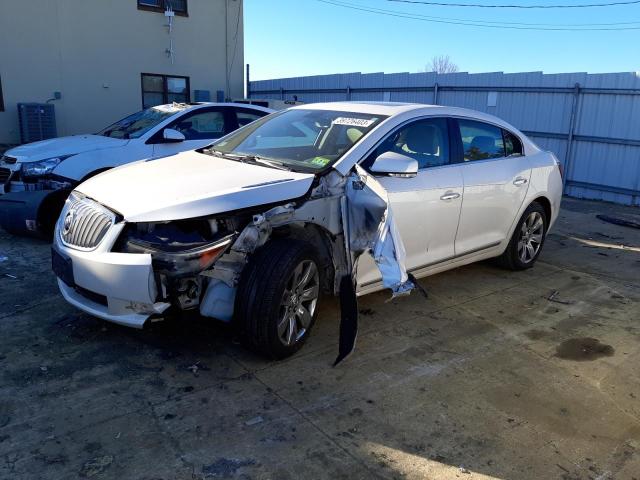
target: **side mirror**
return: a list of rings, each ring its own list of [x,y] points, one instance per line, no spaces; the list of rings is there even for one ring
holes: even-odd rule
[[[174,129],[168,128],[163,130],[163,137],[164,143],[177,143],[185,141],[186,137],[180,132]]]
[[[384,153],[377,157],[370,168],[371,173],[377,173],[384,174],[395,177],[415,177],[418,171],[418,162],[414,159],[408,156],[398,153],[389,151]]]

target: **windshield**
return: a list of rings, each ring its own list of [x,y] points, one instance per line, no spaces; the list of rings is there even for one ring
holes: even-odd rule
[[[311,172],[321,170],[333,164],[346,152],[387,116],[338,111],[293,109],[265,117],[252,123],[212,145],[208,152],[238,157],[272,160],[289,169]]]
[[[138,138],[157,125],[166,119],[183,110],[189,106],[182,104],[174,104],[172,105],[163,105],[149,108],[135,113],[113,124],[99,132],[98,135],[120,139],[131,139]]]

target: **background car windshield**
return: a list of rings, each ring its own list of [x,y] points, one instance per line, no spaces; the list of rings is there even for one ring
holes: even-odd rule
[[[292,109],[282,113],[268,116],[251,124],[212,146],[213,151],[238,155],[256,156],[281,162],[291,169],[307,171],[322,170],[335,162],[357,142],[386,117],[381,115],[376,115],[339,111]]]
[[[113,124],[99,132],[99,135],[121,139],[129,139],[138,138],[157,125],[166,119],[187,108],[176,105],[164,105],[149,108],[133,114]]]

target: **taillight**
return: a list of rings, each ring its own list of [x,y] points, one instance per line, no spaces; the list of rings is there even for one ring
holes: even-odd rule
[[[564,176],[564,169],[563,165],[559,162],[557,164],[558,166],[561,178],[565,177]]]

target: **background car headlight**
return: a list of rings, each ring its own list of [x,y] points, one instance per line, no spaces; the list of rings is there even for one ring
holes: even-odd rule
[[[52,172],[55,167],[59,165],[63,161],[70,156],[60,156],[35,162],[22,163],[21,172],[23,177],[38,177],[46,175]]]

